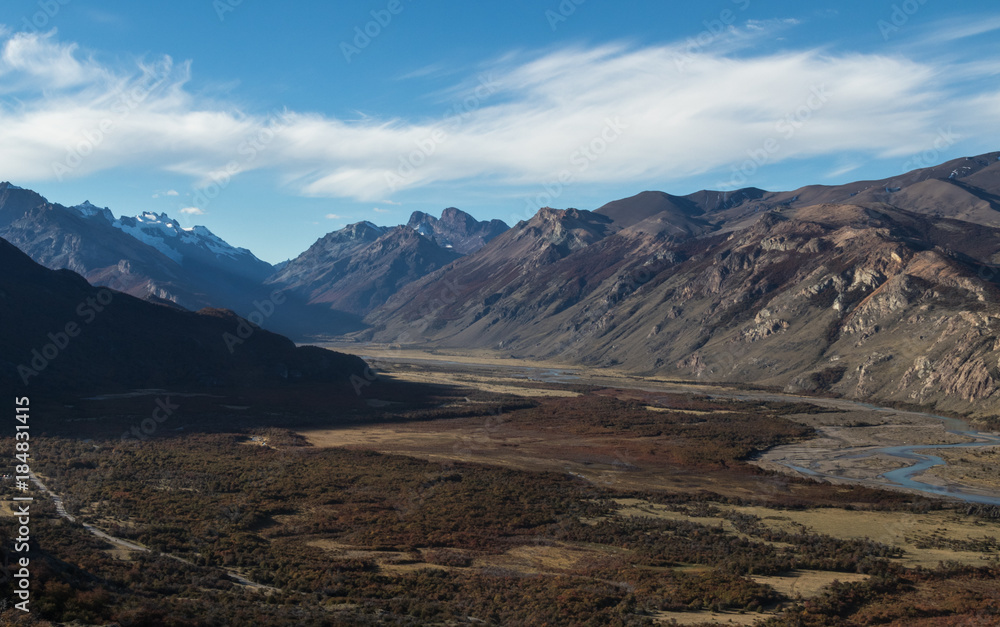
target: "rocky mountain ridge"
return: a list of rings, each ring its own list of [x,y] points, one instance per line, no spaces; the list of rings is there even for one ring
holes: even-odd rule
[[[773,192],[752,188],[726,192],[702,191],[684,196],[649,191],[590,210],[545,208],[513,227],[477,221],[458,209],[445,209],[440,220],[416,211],[406,226],[386,228],[365,221],[328,234],[298,257],[275,269],[262,288],[289,294],[288,318],[300,323],[310,315],[306,331],[335,335],[351,331],[353,340],[444,349],[490,351],[501,355],[607,367],[648,375],[743,384],[926,406],[935,411],[1000,415],[1000,153],[989,153],[874,181]],[[0,187],[0,232],[12,232],[33,253],[70,268],[84,221],[95,221],[103,212],[90,204],[70,217],[31,192]],[[93,273],[98,279],[121,282],[132,264],[173,269],[177,262],[155,248],[124,260],[127,268]],[[87,251],[126,250],[120,228]],[[32,226],[54,224],[43,236],[17,223],[20,218]],[[161,229],[167,221],[159,215],[141,219]]]
[[[203,227],[184,228],[166,216],[148,213],[132,218],[115,219],[109,209],[97,207],[89,202],[72,207],[51,203],[37,193],[0,182],[0,235],[46,267],[75,271],[93,283],[146,299],[169,302],[186,308],[223,307],[242,310],[263,292],[260,285],[273,268],[245,249],[233,247]]]
[[[998,190],[980,187],[946,217],[931,206],[903,208],[876,200],[869,184],[867,194],[856,203],[808,202],[807,195],[855,198],[863,194],[845,189],[804,190],[792,195],[747,192],[747,199],[703,213],[702,205],[715,201],[707,193],[686,198],[650,193],[619,201],[596,212],[545,209],[478,251],[412,284],[367,318],[372,328],[356,336],[358,340],[457,350],[482,349],[509,356],[614,368],[649,375],[746,384],[928,406],[940,411],[1000,415],[1000,229],[985,225],[990,214],[976,213],[977,222],[967,220],[980,201]],[[998,170],[995,154],[973,159],[964,176],[990,181]],[[913,186],[938,181],[925,173],[911,176]],[[947,179],[955,169],[954,162],[934,170]],[[448,287],[455,295],[446,301],[437,297]]]
[[[120,292],[92,286],[83,277],[71,271],[46,269],[0,238],[0,320],[0,388],[12,393],[42,390],[51,395],[190,386],[203,388],[277,386],[297,381],[325,382],[346,385],[352,375],[361,376],[367,366],[360,358],[312,347],[298,347],[285,337],[273,334],[226,310],[206,309],[196,313],[141,300]]]

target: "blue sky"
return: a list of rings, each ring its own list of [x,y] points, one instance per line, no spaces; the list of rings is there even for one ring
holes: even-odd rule
[[[542,206],[591,208],[650,188],[683,195],[704,188],[725,189],[751,185],[773,190],[886,176],[946,160],[1000,149],[1000,12],[994,2],[929,0],[797,3],[775,0],[722,0],[702,4],[640,0],[625,5],[594,0],[478,2],[383,0],[336,3],[305,1],[281,5],[253,0],[179,0],[169,3],[82,0],[6,1],[0,10],[0,179],[35,189],[56,203],[73,204],[88,199],[121,215],[162,210],[189,226],[201,224],[272,263],[297,254],[325,233],[355,221],[402,224],[415,209],[437,214],[447,205],[514,224]]]

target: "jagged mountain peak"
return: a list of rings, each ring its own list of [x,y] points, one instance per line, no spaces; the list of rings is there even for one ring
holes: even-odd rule
[[[70,207],[84,217],[88,218],[97,217],[104,218],[109,224],[114,224],[115,219],[109,208],[105,207],[102,208],[92,204],[88,199],[81,204]]]
[[[43,205],[48,204],[48,199],[31,190],[19,187],[8,182],[2,182],[0,186],[0,227],[5,227],[29,211]]]
[[[377,225],[369,221],[363,221],[351,224],[343,228],[330,234],[341,233],[353,239],[371,239],[376,238],[385,232],[386,228]]]
[[[8,184],[0,186],[0,235],[21,249],[39,263],[53,269],[71,269],[95,284],[119,290],[141,298],[172,302],[191,309],[199,309],[211,305],[242,309],[244,304],[252,301],[260,282],[271,272],[271,265],[258,259],[245,249],[233,247],[203,226],[184,227],[164,213],[145,212],[137,216],[116,219],[108,207],[100,207],[89,200],[71,207],[51,203],[37,193]]]
[[[796,208],[785,204],[754,214],[727,234],[721,230],[677,241],[652,241],[633,227],[615,231],[574,250],[556,251],[549,237],[610,220],[590,212],[546,208],[486,248],[418,281],[370,316],[372,341],[390,341],[408,330],[413,341],[432,348],[488,349],[519,357],[608,366],[647,373],[715,381],[734,381],[930,405],[944,410],[963,411],[993,407],[1000,396],[995,322],[1000,316],[1000,290],[995,280],[1000,247],[1000,230],[885,205],[820,203]],[[460,287],[456,298],[425,328],[412,324],[430,305],[430,297],[451,285]]]
[[[382,304],[401,287],[452,262],[459,257],[457,253],[440,246],[432,239],[407,226],[387,228],[375,226],[369,222],[360,222],[330,233],[320,239],[301,255],[280,267],[267,281],[270,285],[281,286],[308,304],[353,314],[363,314]]]
[[[605,215],[596,212],[574,208],[560,209],[546,206],[539,209],[536,214],[526,221],[521,221],[529,225],[533,225],[563,223],[611,224],[613,219]]]
[[[479,221],[466,212],[454,207],[448,207],[442,211],[440,219],[421,211],[413,212],[406,226],[435,242],[441,247],[451,249],[461,254],[469,254],[478,250],[494,238],[507,230],[508,226],[501,220]]]
[[[182,227],[180,223],[166,214],[148,211],[134,217],[123,217],[113,222],[113,226],[158,250],[168,257],[179,263],[184,263],[186,256],[194,254],[201,256],[208,254],[231,260],[246,260],[255,265],[266,264],[254,256],[248,249],[234,247],[203,226]]]
[[[564,209],[556,209],[549,207],[543,207],[528,221],[518,224],[522,226],[518,238],[529,237],[539,237],[557,245],[567,244],[572,249],[579,248],[602,238],[618,229],[612,218],[598,213],[574,208]]]
[[[458,208],[452,207],[448,207],[443,210],[441,215],[440,222],[453,227],[467,230],[475,228],[480,223],[474,217]]]

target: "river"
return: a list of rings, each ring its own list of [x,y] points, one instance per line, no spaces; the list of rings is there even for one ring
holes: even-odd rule
[[[966,438],[967,442],[944,444],[908,444],[879,447],[860,447],[856,450],[844,449],[842,458],[862,458],[885,455],[902,461],[905,466],[879,474],[876,481],[855,481],[865,485],[893,486],[937,497],[948,497],[971,503],[1000,505],[1000,494],[991,494],[958,486],[942,486],[920,480],[920,475],[931,468],[948,464],[941,457],[920,451],[955,449],[969,449],[1000,446],[1000,435],[978,431],[965,421],[919,412],[899,410],[848,399],[808,397],[775,392],[735,390],[719,386],[676,382],[664,382],[628,376],[604,376],[569,367],[552,368],[463,362],[460,358],[450,357],[446,360],[409,358],[397,355],[389,358],[362,355],[366,360],[387,361],[486,374],[561,384],[572,383],[667,393],[695,393],[723,399],[812,403],[816,405],[848,411],[871,411],[922,417],[929,421],[941,421],[947,433]],[[843,482],[851,480],[840,475],[822,472],[814,468],[776,460],[780,464],[794,471],[816,478]]]

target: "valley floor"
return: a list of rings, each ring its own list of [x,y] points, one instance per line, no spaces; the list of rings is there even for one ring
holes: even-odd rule
[[[378,361],[378,377],[359,387],[183,393],[159,390],[83,399],[38,430],[47,434],[33,442],[34,468],[48,490],[37,494],[32,516],[35,614],[54,624],[275,625],[705,625],[938,627],[1000,620],[1000,510],[886,489],[846,468],[843,482],[815,481],[768,461],[769,455],[872,445],[881,438],[945,445],[955,439],[932,418],[867,408],[843,401],[571,371],[554,364],[516,366],[396,357]],[[124,442],[119,435],[160,398],[173,398],[181,409],[151,437]],[[998,477],[983,448],[949,456],[955,483]],[[11,484],[0,485],[0,540],[16,532]],[[875,458],[870,474],[892,465]],[[20,624],[0,608],[0,621]]]
[[[702,394],[717,398],[809,403],[837,412],[795,415],[794,420],[816,429],[816,436],[805,441],[771,448],[754,462],[764,469],[800,476],[818,477],[830,482],[862,485],[936,495],[940,490],[959,498],[967,494],[973,501],[1000,505],[1000,474],[989,470],[1000,466],[1000,431],[982,434],[995,440],[980,448],[928,450],[948,464],[931,468],[901,485],[883,476],[887,472],[911,466],[913,461],[889,454],[883,449],[903,446],[946,445],[976,442],[975,438],[955,432],[974,429],[961,421],[903,409],[879,407],[848,399],[808,397],[775,392],[739,389],[729,386],[643,377],[621,372],[577,367],[553,362],[530,362],[502,358],[482,352],[455,354],[338,344],[336,350],[355,353],[388,370],[393,377],[408,381],[464,386],[484,391],[535,397],[573,394],[567,390],[525,387],[526,382],[570,383],[644,392]],[[498,427],[496,437],[506,437],[504,455],[496,455],[496,450],[458,456],[443,450],[475,437],[468,425],[455,424],[424,439],[437,443],[428,450],[420,445],[419,438],[401,433],[397,437],[384,433],[350,433],[341,437],[366,439],[367,445],[396,452],[481,461],[490,456],[512,466],[553,469],[561,463],[570,465],[583,476],[608,484],[658,487],[677,486],[677,477],[628,474],[598,467],[572,459],[552,460],[551,449],[535,433],[515,442]],[[571,444],[584,450],[596,444],[579,441]],[[933,493],[922,490],[925,483]]]

